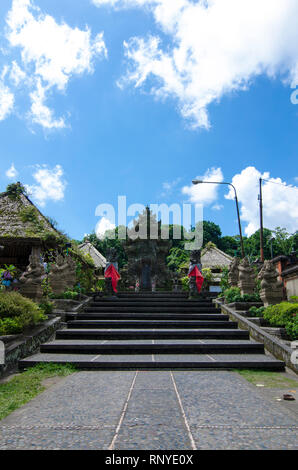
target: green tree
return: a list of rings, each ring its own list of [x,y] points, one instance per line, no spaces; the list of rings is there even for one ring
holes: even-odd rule
[[[273,244],[273,246],[274,256],[283,255],[290,255],[293,250],[295,249],[295,245],[297,245],[297,231],[294,235],[289,234],[285,228],[277,227],[273,232],[274,239]]]
[[[215,224],[214,222],[208,221],[203,221],[203,246],[205,246],[208,242],[212,242],[213,243],[218,247],[219,247],[221,240],[222,233],[220,228],[219,225]]]
[[[220,243],[218,247],[219,248],[223,251],[231,256],[239,256],[241,252],[240,241],[240,237],[238,236],[225,236],[220,239]]]
[[[175,271],[184,265],[184,264],[189,263],[190,258],[189,255],[189,251],[179,247],[174,247],[170,249],[170,253],[168,257],[167,258],[167,264],[169,268],[173,271]]]

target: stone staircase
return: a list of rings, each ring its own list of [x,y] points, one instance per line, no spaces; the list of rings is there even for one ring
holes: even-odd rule
[[[67,314],[67,328],[56,331],[56,339],[41,346],[39,353],[19,361],[19,367],[23,369],[42,362],[71,363],[83,369],[212,369],[250,368],[268,370],[284,370],[285,364],[265,354],[263,344],[250,340],[248,331],[239,330],[236,322],[232,322],[215,307],[210,296],[196,300],[188,300],[185,293],[123,293],[114,299],[95,298],[81,313],[75,314],[71,313]]]

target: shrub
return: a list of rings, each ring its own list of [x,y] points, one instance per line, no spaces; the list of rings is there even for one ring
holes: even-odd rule
[[[222,273],[221,277],[220,286],[222,290],[222,292],[225,292],[229,287],[228,279],[229,269],[228,267],[224,266],[222,269]]]
[[[189,278],[190,277],[186,276],[182,278],[181,277],[182,289],[184,291],[189,291]]]
[[[97,280],[96,284],[95,291],[101,292],[105,290],[105,281],[104,279],[101,279]],[[134,290],[134,285],[133,288]]]
[[[263,317],[264,311],[265,311],[265,307],[256,307],[254,306],[250,308],[249,311],[250,316],[255,317]]]
[[[259,302],[260,298],[258,293],[250,294],[244,294],[242,297],[241,293],[240,288],[236,287],[232,287],[224,291],[224,296],[227,303],[242,302]]]
[[[78,293],[78,292],[70,290],[66,290],[68,291],[65,291],[62,295],[64,299],[73,300],[77,299],[79,294]]]
[[[264,319],[268,321],[272,326],[277,326],[285,327],[289,322],[293,322],[295,318],[298,313],[298,303],[282,302],[282,303],[275,305],[270,306],[265,309],[264,314]]]
[[[241,296],[241,293],[240,288],[236,287],[232,287],[230,288],[225,290],[224,295],[225,299],[227,303],[231,303],[237,301],[234,299],[242,297]]]
[[[295,316],[293,319],[286,324],[286,330],[291,340],[298,340],[298,316]]]
[[[42,310],[45,315],[48,315],[53,313],[54,305],[53,303],[48,301],[45,301],[40,304],[39,305],[40,309]]]
[[[16,292],[0,292],[0,334],[10,334],[21,333],[26,329],[35,325],[47,319],[43,312],[36,303],[29,299],[24,297]]]

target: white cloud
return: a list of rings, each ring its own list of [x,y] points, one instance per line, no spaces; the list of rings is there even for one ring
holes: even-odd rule
[[[101,239],[103,238],[106,231],[109,230],[114,230],[116,226],[108,219],[106,217],[102,217],[100,221],[97,224],[95,230],[96,236]]]
[[[37,80],[37,89],[30,94],[32,102],[31,110],[28,114],[29,118],[31,118],[33,123],[40,124],[43,128],[48,129],[57,129],[66,127],[64,118],[55,119],[53,116],[53,112],[50,108],[45,105],[46,95],[46,90],[42,86],[40,80]]]
[[[221,204],[214,204],[216,205],[212,206],[212,210],[214,210],[219,211],[223,209],[225,207]]]
[[[195,2],[190,0],[92,0],[97,7],[109,5],[115,8],[141,7],[151,11],[158,27],[169,36],[171,43],[163,48],[161,39],[157,36],[131,38],[124,43],[125,53],[129,63],[129,71],[120,84],[131,83],[137,88],[148,83],[152,94],[159,98],[172,97],[177,98],[182,116],[191,122],[192,127],[210,127],[208,108],[211,103],[219,100],[228,93],[247,89],[252,83],[255,77],[262,74],[270,77],[277,77],[298,84],[298,30],[297,26],[298,8],[298,0],[199,0]],[[148,79],[155,78],[154,84]]]
[[[48,93],[53,89],[65,91],[69,81],[74,76],[93,72],[94,62],[95,57],[106,57],[107,52],[102,32],[92,39],[90,29],[81,30],[76,27],[72,28],[64,22],[58,23],[52,16],[45,14],[30,0],[13,0],[11,8],[6,19],[7,26],[6,37],[11,47],[20,49],[22,64],[21,68],[14,60],[11,67],[10,78],[17,87],[22,82],[27,82],[31,88],[30,96],[32,100],[31,114],[33,121],[48,129],[65,127],[63,118],[55,119],[52,111],[44,104]]]
[[[182,188],[182,193],[188,195],[190,202],[197,204],[201,204],[205,206],[209,205],[216,201],[218,196],[217,196],[219,184],[200,184],[194,185],[186,186]],[[195,179],[201,180],[207,182],[223,182],[223,174],[221,168],[212,168],[207,170],[203,176],[199,176]]]
[[[6,171],[6,176],[11,179],[13,179],[17,177],[18,173],[18,172],[15,167],[13,163],[12,163],[11,167]]]
[[[15,86],[19,86],[21,82],[23,82],[27,81],[26,73],[20,68],[16,61],[13,61],[12,64],[10,71],[10,79],[14,84]]]
[[[45,206],[46,202],[49,200],[56,202],[63,200],[66,187],[67,184],[63,178],[64,171],[60,165],[56,165],[53,169],[50,169],[45,165],[42,166],[38,166],[33,176],[37,184],[33,185],[27,185],[26,187],[29,193],[34,200],[41,206]]]
[[[268,180],[263,182],[263,207],[264,227],[272,230],[278,226],[284,227],[290,232],[296,231],[298,227],[298,187],[290,185],[288,185],[279,178],[272,178],[268,172],[263,174],[254,167],[247,167],[241,173],[234,176],[232,181],[237,191],[238,199],[241,205],[241,218],[242,222],[248,222],[245,231],[246,235],[250,236],[260,227],[259,214],[259,203],[258,199],[259,189],[259,177]],[[229,194],[225,197],[228,199],[234,199],[234,192],[231,187]]]
[[[177,177],[174,181],[170,182],[164,182],[162,185],[164,191],[161,194],[162,197],[164,197],[168,195],[172,194],[173,191],[177,186],[181,180],[180,176],[178,179]]]
[[[4,120],[5,119],[10,115],[13,110],[14,106],[14,95],[6,85],[0,80],[0,121]]]

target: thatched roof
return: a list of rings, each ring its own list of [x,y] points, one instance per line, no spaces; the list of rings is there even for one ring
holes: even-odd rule
[[[86,241],[78,247],[80,251],[86,255],[87,253],[91,257],[93,261],[96,268],[105,268],[107,263],[107,260],[90,242]]]
[[[0,239],[4,240],[9,243],[13,240],[18,241],[23,243],[31,240],[32,244],[36,243],[38,240],[42,241],[46,241],[58,239],[63,236],[35,206],[26,195],[22,193],[17,195],[16,197],[12,197],[9,193],[5,192],[0,194]]]
[[[212,244],[208,245],[207,243],[207,245],[202,251],[201,255],[201,259],[202,267],[205,268],[211,268],[227,266],[228,267],[231,263],[233,259],[233,258],[216,247],[216,246]]]

